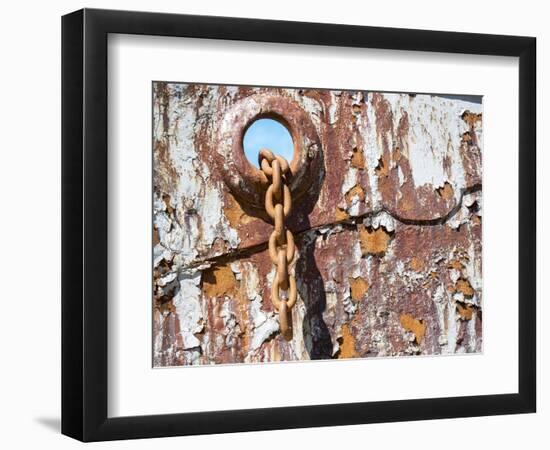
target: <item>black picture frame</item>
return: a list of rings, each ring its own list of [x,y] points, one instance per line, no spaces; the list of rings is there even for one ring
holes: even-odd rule
[[[341,425],[536,412],[536,38],[526,37],[402,29],[234,18],[84,9],[62,17],[62,433],[83,441],[91,441]],[[109,33],[202,38],[299,44],[511,56],[519,57],[519,289],[516,293],[519,305],[519,384],[517,393],[458,397],[320,405],[109,418],[107,414],[108,385],[107,330],[107,256],[108,252],[107,209],[107,37]]]

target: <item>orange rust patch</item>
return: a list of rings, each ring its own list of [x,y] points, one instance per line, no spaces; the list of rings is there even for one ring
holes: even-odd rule
[[[360,244],[363,256],[368,254],[381,255],[385,253],[388,247],[391,237],[389,233],[382,227],[375,230],[371,228],[367,228],[361,223],[358,227],[359,236],[360,240]]]
[[[252,222],[255,218],[248,215],[244,212],[239,203],[231,194],[227,194],[226,198],[227,200],[227,204],[224,210],[225,215],[227,218],[232,228],[236,228],[240,225],[245,224]]]
[[[470,132],[469,131],[462,133],[462,139],[461,139],[463,143],[470,143],[472,140],[472,136]]]
[[[425,335],[426,328],[426,324],[422,320],[416,319],[412,316],[408,314],[401,314],[400,319],[401,326],[406,330],[413,333],[415,336],[416,341],[419,345],[421,343]]]
[[[411,258],[410,265],[411,269],[417,272],[419,272],[424,269],[424,262],[420,259],[416,257],[412,257],[414,258]]]
[[[464,304],[458,302],[457,301],[456,306],[457,311],[463,320],[471,320],[473,316],[473,313],[475,309],[472,305]]]
[[[462,263],[459,260],[455,259],[451,261],[450,261],[448,265],[449,268],[458,270],[462,270],[464,267]]]
[[[353,150],[351,161],[351,166],[358,169],[363,170],[365,166],[365,162],[363,150],[358,148],[359,147],[354,147]]]
[[[350,218],[349,214],[344,210],[340,208],[337,208],[336,211],[335,216],[335,220],[337,221],[341,221],[346,220]]]
[[[365,193],[362,187],[356,184],[356,185],[349,190],[345,195],[346,202],[348,206],[350,206],[354,197],[357,196],[361,202],[364,202],[365,198]]]
[[[456,281],[457,282],[455,286],[456,291],[461,292],[462,292],[465,297],[472,297],[474,294],[474,290],[468,280],[461,278]]]
[[[339,339],[340,345],[338,355],[338,359],[352,358],[357,357],[358,355],[355,347],[356,343],[355,337],[351,334],[350,329],[348,324],[344,324],[341,329],[342,335]]]
[[[215,266],[203,272],[202,281],[202,290],[207,297],[219,297],[227,294],[228,295],[235,292],[237,281],[233,272],[229,266]]]
[[[375,168],[375,172],[379,177],[382,176],[387,177],[389,174],[389,162],[387,156],[383,156],[379,158],[379,161],[377,167]]]
[[[437,188],[437,192],[443,199],[448,200],[452,198],[453,198],[454,192],[452,185],[447,182],[445,182],[443,187]]]
[[[350,285],[351,297],[353,301],[360,301],[364,297],[367,292],[369,288],[369,283],[361,277],[355,278],[349,278]]]
[[[472,112],[468,110],[465,110],[461,117],[472,129],[478,122],[481,123],[482,121],[482,115],[481,113],[477,114]]]
[[[481,217],[477,215],[473,215],[472,218],[472,222],[476,225],[480,225],[481,223]]]

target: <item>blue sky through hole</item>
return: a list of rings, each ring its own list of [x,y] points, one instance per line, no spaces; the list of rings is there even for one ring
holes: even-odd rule
[[[292,159],[294,150],[293,146],[293,142],[289,132],[282,124],[275,120],[271,119],[258,119],[248,129],[245,134],[243,141],[244,152],[249,161],[256,167],[258,167],[258,152],[263,148],[268,148],[276,154],[280,155],[289,161]]]

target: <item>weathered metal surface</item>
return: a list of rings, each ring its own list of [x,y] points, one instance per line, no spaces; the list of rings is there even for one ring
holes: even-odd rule
[[[153,353],[155,366],[383,356],[477,352],[482,349],[481,194],[482,105],[436,96],[363,92],[237,87],[154,83],[154,228]],[[226,148],[240,149],[234,140],[249,122],[227,117],[254,119],[250,112],[238,110],[243,104],[262,115],[271,115],[270,105],[278,105],[275,116],[285,119],[295,140],[302,137],[297,159],[303,156],[302,150],[311,146],[315,170],[300,174],[304,191],[287,222],[295,237],[298,251],[294,271],[298,287],[298,300],[293,312],[294,339],[287,343],[280,335],[278,318],[269,299],[274,270],[266,248],[272,225],[250,196],[233,194],[240,183],[248,189],[255,174],[240,154],[236,160],[220,149],[221,126],[230,131]],[[240,166],[230,187],[224,167]],[[259,110],[250,105],[255,102],[264,105]]]

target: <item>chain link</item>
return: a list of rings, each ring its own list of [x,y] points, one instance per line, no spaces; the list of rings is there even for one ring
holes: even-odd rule
[[[295,244],[292,232],[286,228],[284,222],[292,210],[292,202],[290,190],[287,184],[287,180],[290,168],[288,162],[280,156],[275,156],[270,150],[264,149],[259,152],[259,162],[261,169],[270,183],[266,191],[265,200],[265,211],[274,222],[274,229],[270,236],[268,248],[271,261],[277,269],[272,283],[271,300],[274,308],[279,314],[279,321],[282,336],[287,340],[292,340],[292,315],[291,311],[297,299],[296,281],[294,275],[290,274],[289,269],[295,255]],[[286,291],[286,298],[281,294]]]

